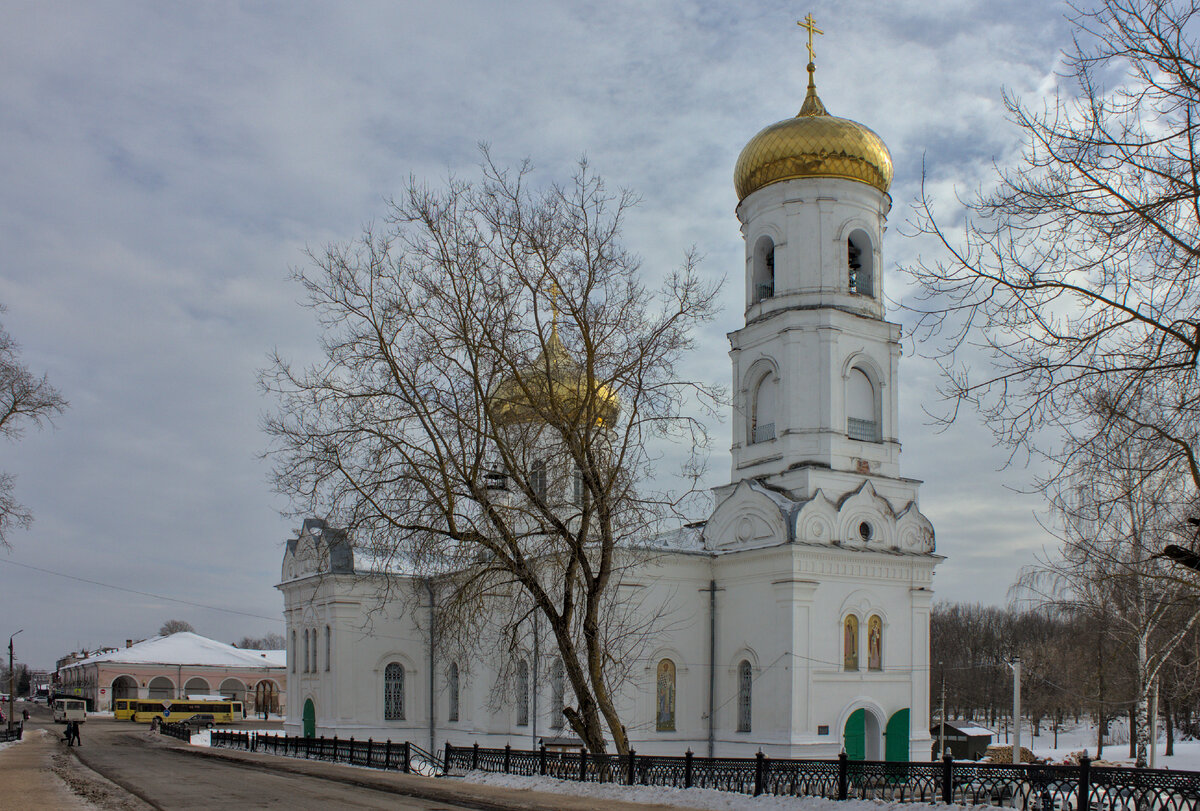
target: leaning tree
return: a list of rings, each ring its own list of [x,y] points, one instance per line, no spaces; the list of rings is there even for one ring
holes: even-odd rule
[[[563,713],[591,751],[629,749],[614,697],[626,668],[618,637],[645,631],[620,604],[615,590],[633,549],[673,513],[698,478],[685,475],[675,493],[655,486],[656,465],[667,440],[683,445],[684,473],[696,474],[708,437],[698,416],[717,405],[718,390],[683,373],[681,364],[697,326],[712,318],[717,286],[700,278],[692,254],[654,292],[645,285],[638,260],[621,245],[621,222],[633,200],[628,193],[611,193],[583,161],[571,183],[534,189],[528,163],[512,171],[495,165],[485,149],[478,179],[451,178],[441,189],[411,181],[402,197],[391,202],[385,228],[368,227],[356,241],[311,254],[312,266],[296,273],[323,328],[323,361],[301,369],[277,356],[261,378],[280,406],[265,422],[274,444],[275,483],[299,511],[328,515],[382,568],[419,578],[437,592],[443,619],[470,625],[484,611],[511,633],[536,614],[556,646],[574,702]]]

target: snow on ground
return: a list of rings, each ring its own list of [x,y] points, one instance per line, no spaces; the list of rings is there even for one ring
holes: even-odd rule
[[[1022,746],[1031,749],[1038,758],[1046,758],[1053,762],[1061,762],[1070,755],[1086,750],[1090,757],[1096,758],[1096,727],[1088,722],[1061,728],[1058,737],[1058,746],[1054,747],[1054,734],[1046,725],[1030,743],[1031,728],[1027,726],[1022,733]],[[1156,768],[1200,771],[1200,740],[1174,741],[1174,754],[1169,757],[1165,756],[1165,732],[1160,725]],[[1105,761],[1133,765],[1133,758],[1129,756],[1128,730],[1119,723],[1110,724],[1110,734],[1104,745],[1102,757]],[[992,743],[1006,744],[1011,742],[1011,737],[1007,740],[1001,730]]]
[[[25,733],[22,739],[0,743],[0,752],[8,748],[16,745],[28,739],[30,735],[35,731],[30,730]],[[37,730],[42,734],[46,734],[44,730]]]
[[[714,809],[722,811],[861,811],[961,811],[965,807],[920,803],[896,803],[857,800],[839,801],[816,797],[780,797],[764,795],[759,797],[701,788],[679,789],[673,788],[573,782],[540,777],[529,777],[470,771],[463,779],[475,783],[508,788],[566,794],[597,799],[659,804],[685,808]]]

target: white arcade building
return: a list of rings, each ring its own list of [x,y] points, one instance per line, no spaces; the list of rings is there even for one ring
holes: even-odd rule
[[[734,400],[731,480],[716,490],[717,506],[707,521],[653,541],[662,553],[624,579],[659,623],[619,696],[632,747],[643,753],[749,756],[760,749],[770,757],[833,757],[843,750],[857,759],[925,760],[930,752],[928,695],[929,613],[935,555],[933,527],[918,509],[918,482],[900,475],[898,424],[899,327],[884,318],[881,241],[890,204],[891,156],[878,135],[859,123],[829,115],[816,94],[811,63],[808,94],[798,115],[764,128],[745,146],[736,165],[737,214],[745,242],[745,326],[730,334]],[[512,651],[517,667],[500,669],[483,653],[458,662],[427,644],[429,602],[414,579],[390,606],[380,606],[370,572],[356,570],[349,540],[319,520],[309,520],[284,553],[281,582],[289,640],[288,731],[410,741],[433,748],[451,744],[532,748],[539,739],[563,739],[563,675],[550,642]],[[501,702],[493,690],[502,669],[514,682]]]

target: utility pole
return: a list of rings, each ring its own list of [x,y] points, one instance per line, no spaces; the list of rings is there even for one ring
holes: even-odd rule
[[[14,701],[15,685],[14,654],[13,638],[24,630],[22,629],[10,636],[8,648],[9,656],[9,698],[8,729],[11,730],[14,724]]]
[[[944,667],[943,663],[939,662],[939,666],[942,671],[941,676],[941,707],[940,712],[941,722],[939,730],[939,758],[944,757],[945,753],[945,736],[946,714],[946,695]]]
[[[1019,764],[1021,760],[1021,684],[1020,680],[1021,664],[1019,656],[1015,656],[1010,664],[1013,672],[1014,681],[1013,692],[1013,727],[1012,764]]]

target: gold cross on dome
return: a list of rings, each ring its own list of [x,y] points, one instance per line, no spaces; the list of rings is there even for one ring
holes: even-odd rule
[[[808,40],[807,45],[809,60],[810,64],[815,61],[815,54],[813,44],[813,33],[823,35],[825,32],[817,28],[811,13],[809,13],[804,20],[796,22],[798,25],[806,29],[808,33]]]

